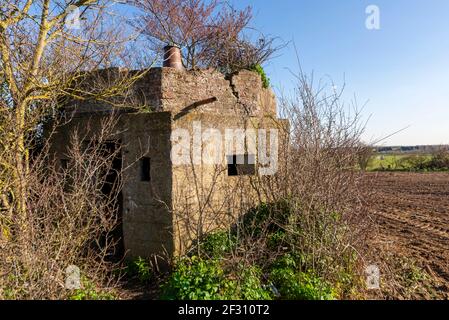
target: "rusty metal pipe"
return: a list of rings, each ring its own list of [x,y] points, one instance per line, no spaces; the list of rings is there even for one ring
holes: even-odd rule
[[[176,46],[170,45],[164,47],[164,56],[163,67],[176,68],[174,69],[180,70],[184,70],[184,68],[182,62],[182,57],[180,48]]]

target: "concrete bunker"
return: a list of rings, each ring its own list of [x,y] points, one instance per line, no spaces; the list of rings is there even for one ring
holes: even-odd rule
[[[237,178],[248,179],[260,175],[257,129],[268,136],[270,130],[278,130],[282,135],[288,127],[288,121],[277,118],[276,98],[271,90],[263,88],[260,76],[256,73],[244,70],[227,79],[220,72],[211,69],[186,71],[180,68],[163,67],[152,69],[134,84],[133,90],[140,99],[139,104],[146,108],[137,109],[132,106],[118,110],[104,103],[92,101],[80,101],[71,103],[66,109],[73,117],[69,123],[58,128],[52,138],[51,151],[63,167],[69,165],[65,155],[66,142],[74,128],[98,127],[102,119],[114,111],[118,114],[117,136],[111,137],[111,149],[118,142],[121,147],[121,153],[114,165],[117,171],[127,168],[120,177],[111,174],[111,185],[120,178],[122,185],[119,202],[120,225],[115,232],[122,242],[122,251],[128,257],[172,256],[182,254],[192,241],[192,232],[185,220],[176,214],[185,205],[178,202],[179,198],[188,198],[190,212],[196,222],[199,203],[191,196],[193,173],[201,176],[200,188],[215,184],[220,190],[209,206],[212,214],[201,223],[208,225],[208,230],[231,223],[230,213],[234,203],[227,203],[227,188],[243,188],[237,185]],[[173,157],[173,150],[180,146],[174,136],[178,134],[194,136],[189,141],[189,147],[195,147],[196,123],[201,124],[202,133],[209,129],[214,131],[224,138],[229,130],[254,131],[255,135],[245,135],[243,149],[227,152],[223,146],[218,153],[223,163],[213,164],[203,162],[179,163]],[[202,150],[200,159],[204,158],[207,151]],[[251,190],[246,197],[251,201]],[[215,145],[210,143],[209,149],[213,150]],[[279,140],[286,140],[283,135]],[[110,72],[120,72],[115,69]]]

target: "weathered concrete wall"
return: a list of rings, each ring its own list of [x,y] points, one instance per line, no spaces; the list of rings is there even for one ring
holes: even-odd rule
[[[182,254],[200,235],[222,228],[226,228],[235,223],[237,218],[245,213],[255,205],[267,199],[263,193],[256,192],[262,182],[262,178],[258,173],[259,166],[258,161],[259,148],[258,129],[266,129],[267,147],[271,145],[269,134],[270,130],[276,130],[278,137],[279,147],[277,161],[280,169],[286,159],[283,153],[287,141],[288,123],[271,117],[249,117],[245,118],[238,115],[220,115],[195,111],[175,121],[172,128],[185,130],[189,132],[191,138],[190,142],[191,162],[182,164],[172,164],[173,174],[173,207],[175,254]],[[227,168],[227,156],[230,155],[226,149],[225,144],[226,130],[255,130],[256,134],[255,149],[250,151],[247,144],[250,142],[246,138],[243,153],[256,153],[255,175],[249,175],[229,176]],[[201,130],[203,134],[209,129],[219,130],[222,137],[221,145],[215,141],[202,140],[201,145],[202,162],[196,164],[193,155],[194,142],[193,138],[195,125],[198,131],[198,124],[201,124]],[[210,147],[220,151],[221,163],[211,164],[204,160]]]
[[[135,108],[156,111],[170,111],[175,115],[180,112],[193,109],[218,114],[237,114],[249,116],[276,116],[276,100],[272,90],[263,88],[260,75],[254,72],[245,70],[231,76],[227,80],[223,74],[213,69],[184,71],[171,68],[152,68],[138,80],[134,84],[129,90],[126,98],[121,101],[113,101],[117,104]],[[71,101],[69,110],[79,113],[105,112],[115,109],[103,102],[87,101]],[[92,86],[106,85],[102,82],[111,83],[114,75],[123,76],[118,69],[112,69],[108,72],[104,72],[101,77],[96,74],[94,80],[86,82]],[[196,105],[199,102],[203,102],[212,98],[217,101]],[[122,107],[114,110],[119,111],[127,110]]]
[[[171,212],[172,200],[172,189],[170,152],[171,114],[166,112],[138,114],[130,114],[122,115],[120,125],[123,131],[123,165],[125,170],[123,174],[123,231],[125,248],[129,250],[129,257],[157,255],[171,254],[173,250],[173,224]],[[141,181],[141,165],[140,161],[142,157],[150,157],[150,181]]]
[[[251,71],[244,70],[225,79],[224,75],[213,69],[189,71],[182,71],[170,68],[160,68],[162,74],[161,103],[162,109],[166,111],[170,111],[176,114],[200,101],[215,97],[218,101],[200,106],[196,108],[202,112],[207,112],[215,114],[222,114],[249,116],[256,116],[276,115],[276,100],[272,90],[263,88],[260,75]]]
[[[238,99],[250,116],[262,117],[263,116],[276,116],[276,98],[271,88],[263,88],[260,75],[254,72],[246,70],[243,70],[232,76],[230,80],[234,92]]]
[[[175,115],[198,102],[215,97],[218,101],[199,106],[195,108],[199,111],[220,114],[240,113],[242,111],[241,106],[238,105],[237,100],[232,91],[229,81],[225,79],[222,74],[214,70],[210,70],[182,71],[171,68],[161,68],[162,76],[162,91],[161,104],[163,110],[172,112]]]

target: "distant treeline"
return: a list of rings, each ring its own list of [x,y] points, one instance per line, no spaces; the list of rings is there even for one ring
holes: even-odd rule
[[[416,146],[384,146],[374,147],[374,151],[377,153],[389,154],[406,153],[417,153],[430,154],[444,150],[445,151],[449,151],[449,145],[418,145]]]

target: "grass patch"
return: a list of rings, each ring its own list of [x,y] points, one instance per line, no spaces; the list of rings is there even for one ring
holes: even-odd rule
[[[432,155],[428,154],[418,155],[389,155],[374,155],[370,160],[367,167],[367,171],[423,171],[430,170],[429,165],[432,159]]]
[[[69,296],[69,300],[117,300],[117,296],[113,291],[100,289],[88,279],[84,276],[81,276],[81,288],[76,290]]]

